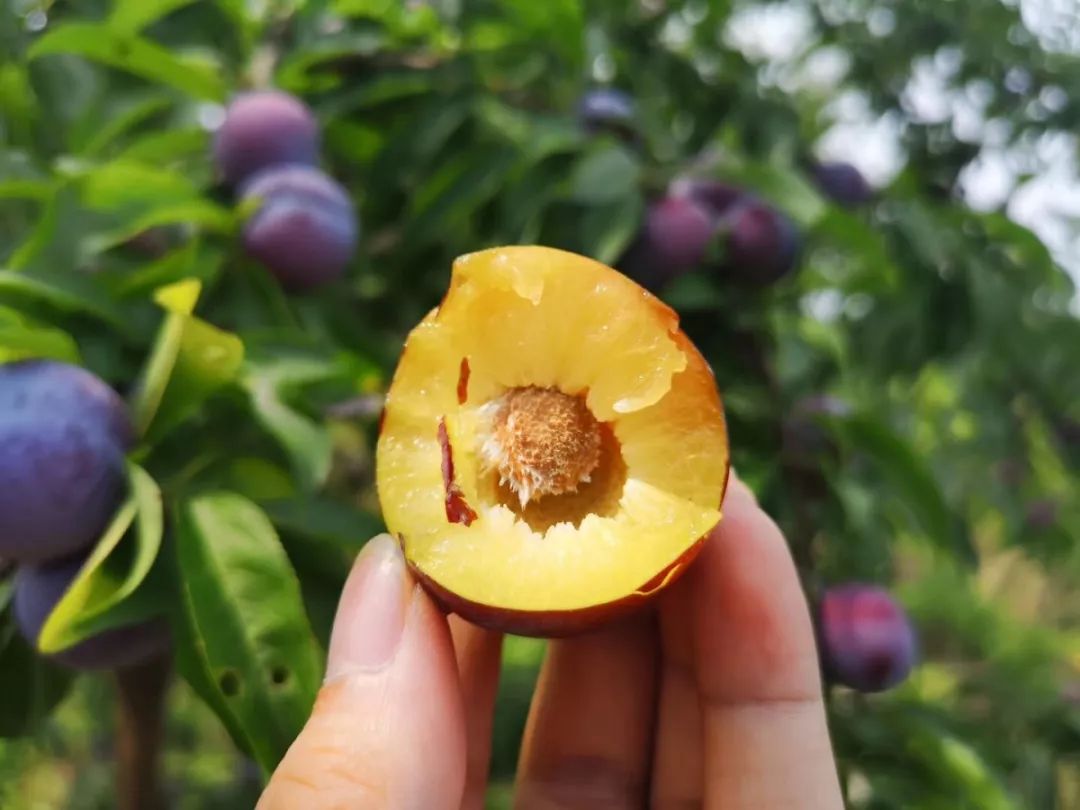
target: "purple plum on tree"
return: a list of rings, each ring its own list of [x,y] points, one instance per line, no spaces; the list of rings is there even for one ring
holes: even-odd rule
[[[898,685],[909,675],[917,660],[917,642],[915,632],[905,611],[886,590],[870,584],[852,583],[827,589],[821,599],[818,620],[823,666],[829,679],[858,691],[870,693],[882,691]]]
[[[258,200],[258,207],[245,224],[243,238],[247,253],[261,262],[286,289],[297,292],[313,289],[341,277],[356,248],[359,227],[355,210],[346,190],[326,174],[315,168],[291,165],[269,169],[256,176],[244,188],[244,200]]]
[[[848,207],[856,207],[870,202],[873,198],[873,190],[861,172],[850,163],[839,161],[819,162],[812,164],[810,172],[815,184],[824,195],[838,204]]]
[[[743,199],[724,215],[721,227],[725,234],[721,271],[726,277],[749,286],[768,286],[789,274],[797,267],[801,248],[801,238],[795,226],[786,216],[764,202],[754,199]]]
[[[269,90],[238,95],[227,108],[224,121],[216,133],[213,144],[213,157],[220,176],[230,185],[238,185],[259,171],[278,164],[300,164],[313,165],[317,162],[319,137],[317,124],[308,108],[297,98],[281,91]]]
[[[73,669],[88,670],[110,669],[135,664],[169,648],[170,639],[167,622],[160,617],[106,630],[51,656],[57,662]],[[17,624],[21,634],[34,646],[46,621],[77,575],[85,560],[82,555],[58,562],[36,566],[23,566],[18,569],[15,579],[14,610]]]
[[[29,360],[0,366],[0,517],[0,555],[20,563],[45,561],[67,556],[89,546],[103,530],[121,500],[125,487],[124,453],[133,440],[133,430],[125,403],[109,386],[83,368],[53,361]]]

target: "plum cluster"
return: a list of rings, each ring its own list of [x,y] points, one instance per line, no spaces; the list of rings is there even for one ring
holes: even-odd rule
[[[243,230],[243,241],[246,252],[265,266],[284,288],[292,292],[309,291],[341,277],[354,253],[359,234],[356,211],[346,190],[317,166],[319,154],[319,128],[310,110],[298,99],[277,89],[240,94],[231,103],[213,141],[213,157],[219,175],[254,209]]]
[[[20,632],[35,644],[44,623],[77,574],[124,496],[125,487],[125,454],[134,441],[134,430],[125,402],[106,383],[80,367],[48,360],[26,360],[0,365],[0,491],[0,557],[19,566],[15,576],[14,611]],[[136,662],[168,645],[166,625],[157,620],[102,632],[56,655],[57,661],[76,668],[111,668]]]
[[[659,290],[675,279],[699,267],[706,267],[730,282],[751,287],[765,287],[789,274],[797,267],[801,249],[801,240],[798,230],[787,216],[747,191],[720,181],[683,179],[673,184],[665,195],[649,204],[642,229],[621,262],[623,270],[650,289]]]
[[[770,286],[798,268],[802,245],[799,230],[787,216],[748,190],[714,179],[676,179],[661,197],[651,200],[638,235],[620,262],[620,269],[645,286],[657,292],[675,279],[698,268],[708,268],[730,283],[753,288]],[[612,88],[598,88],[583,94],[576,111],[581,128],[589,134],[609,133],[629,141],[636,140],[636,116],[634,99],[625,92]],[[872,201],[873,191],[859,170],[849,163],[809,161],[806,172],[822,194],[840,206],[852,208]]]

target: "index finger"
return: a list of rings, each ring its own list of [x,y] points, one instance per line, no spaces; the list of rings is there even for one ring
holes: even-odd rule
[[[832,810],[843,806],[827,729],[811,618],[791,555],[777,526],[759,507],[750,491],[733,476],[724,503],[724,517],[686,576],[663,597],[660,609],[664,662],[653,796],[655,807],[693,800],[728,810],[769,807]]]

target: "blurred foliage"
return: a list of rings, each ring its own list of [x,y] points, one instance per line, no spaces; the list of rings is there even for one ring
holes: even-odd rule
[[[665,293],[712,364],[725,395],[736,465],[785,528],[812,594],[822,583],[857,578],[893,583],[921,627],[925,662],[906,686],[883,697],[831,694],[831,723],[852,808],[1080,808],[1080,336],[1074,286],[1039,240],[1000,211],[976,212],[959,202],[956,180],[987,143],[1025,148],[1080,121],[1080,59],[1062,50],[1070,23],[1053,18],[1036,37],[1013,1],[797,0],[773,7],[726,0],[278,0],[4,0],[0,16],[0,361],[43,355],[83,363],[129,396],[145,434],[135,461],[162,490],[169,526],[148,527],[144,516],[115,548],[102,548],[95,615],[67,617],[69,636],[151,609],[170,611],[181,634],[180,669],[188,684],[173,696],[166,771],[178,807],[240,807],[257,792],[258,768],[235,753],[224,732],[270,769],[311,703],[336,595],[358,546],[380,528],[371,475],[378,406],[405,333],[440,298],[454,256],[495,244],[544,243],[615,262],[636,233],[646,201],[682,172],[738,181],[789,214],[807,234],[804,269],[766,292],[739,291],[706,271],[682,278]],[[273,83],[304,98],[323,126],[325,166],[355,197],[366,235],[345,283],[292,300],[236,248],[241,212],[212,176],[208,135],[234,90]],[[13,637],[9,610],[0,622],[0,735],[35,734],[30,740],[0,741],[0,806],[110,807],[101,722],[104,681],[84,678],[52,719],[44,719],[69,682]],[[839,98],[855,99],[898,129],[904,165],[871,206],[841,210],[819,194],[801,167],[832,124]],[[501,786],[511,777],[542,643],[508,640],[492,771]],[[638,142],[585,135],[572,116],[579,94],[598,82],[629,90],[638,104]],[[913,114],[911,82],[926,71],[982,115],[978,134]],[[792,54],[769,60],[730,33],[755,20],[767,42],[772,12],[795,13],[807,23]],[[826,393],[849,407],[789,430],[796,403]],[[217,577],[191,576],[212,556],[228,563]],[[812,68],[827,56],[842,68],[822,83]],[[507,789],[496,786],[492,806],[506,806]],[[160,546],[152,571],[139,567]]]

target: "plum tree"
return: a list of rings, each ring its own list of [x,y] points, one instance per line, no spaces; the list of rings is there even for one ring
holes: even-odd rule
[[[220,176],[229,184],[238,185],[259,171],[274,165],[291,163],[314,165],[318,157],[318,127],[309,109],[297,98],[281,91],[272,90],[239,94],[227,108],[224,121],[216,133],[213,143],[213,157]]]
[[[49,657],[70,668],[84,670],[108,669],[135,664],[167,649],[170,642],[168,626],[164,619],[157,618],[106,630]],[[78,573],[86,558],[81,555],[50,564],[21,566],[15,575],[14,611],[18,628],[27,641],[35,645],[45,622]]]
[[[870,202],[873,197],[873,190],[861,172],[850,163],[840,161],[812,162],[810,169],[810,174],[820,191],[828,198],[841,205],[848,207],[856,207]]]
[[[258,208],[245,225],[243,235],[246,252],[264,264],[286,289],[299,292],[315,288],[340,277],[355,251],[359,229],[355,210],[346,190],[324,173],[312,167],[289,165],[269,169],[257,175],[244,188],[244,199],[257,201]]]
[[[623,91],[613,88],[595,88],[586,92],[579,101],[577,111],[578,120],[587,133],[596,133],[608,131],[624,136],[633,135],[635,130],[636,106],[631,96]]]
[[[17,562],[39,562],[69,555],[89,545],[106,525],[124,492],[124,452],[133,440],[133,428],[124,402],[108,385],[82,368],[58,362],[34,360],[0,365],[0,519],[0,554]]]
[[[786,276],[796,268],[801,250],[801,238],[794,224],[783,214],[761,201],[751,198],[743,198],[724,215],[721,227],[725,235],[721,270],[727,278],[752,286],[767,286]]]
[[[870,584],[851,583],[826,589],[817,614],[823,667],[829,679],[862,692],[872,693],[888,689],[903,681],[916,663],[917,647],[915,632],[905,611],[886,590]]]

